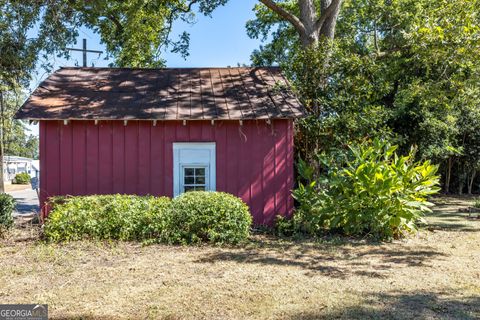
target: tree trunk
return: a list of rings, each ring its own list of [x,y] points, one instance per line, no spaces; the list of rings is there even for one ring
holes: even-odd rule
[[[476,169],[473,169],[471,173],[471,176],[469,177],[468,186],[468,194],[470,195],[472,194],[473,184],[476,177]]]
[[[445,192],[447,195],[450,191],[450,187],[451,171],[453,163],[452,157],[449,157],[447,161],[446,175],[445,182]]]
[[[317,15],[314,0],[299,0],[300,20],[303,24],[304,28],[304,32],[299,34],[303,47],[308,47],[314,44],[318,43],[319,35],[316,27]]]
[[[320,13],[317,12],[315,4],[316,0],[298,0],[298,5],[300,13],[298,17],[285,9],[273,0],[259,0],[264,5],[290,23],[296,30],[300,38],[303,47],[308,48],[318,44],[321,36],[331,40],[334,38],[336,23],[340,10],[342,0],[322,0],[321,3]]]
[[[4,176],[4,158],[3,145],[4,117],[4,108],[3,95],[3,91],[0,91],[0,114],[1,118],[0,139],[0,193],[5,193]]]
[[[333,39],[334,37],[336,25],[339,13],[340,12],[341,2],[338,2],[340,3],[334,7],[330,17],[326,20],[325,21],[320,31],[320,37],[324,37],[327,39]],[[321,3],[321,11],[324,12],[326,11],[328,7],[332,4],[332,0],[322,0]]]

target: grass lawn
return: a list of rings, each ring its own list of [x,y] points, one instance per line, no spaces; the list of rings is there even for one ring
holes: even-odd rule
[[[111,243],[80,242],[60,245],[45,244],[37,240],[37,229],[17,229],[0,242],[0,303],[49,303],[50,317],[56,319],[306,319],[330,318],[337,319],[480,319],[480,220],[468,218],[468,213],[461,213],[457,210],[473,202],[467,198],[439,198],[435,213],[428,217],[429,227],[410,239],[382,244],[336,239],[319,242],[295,242],[275,239],[264,236],[254,236],[250,245],[238,248],[153,246],[145,246],[129,243]]]

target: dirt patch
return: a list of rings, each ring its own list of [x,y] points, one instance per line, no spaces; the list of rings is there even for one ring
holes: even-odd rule
[[[60,245],[38,242],[38,230],[34,227],[19,229],[0,242],[0,302],[5,303],[48,303],[52,319],[330,319],[480,319],[480,221],[469,219],[468,213],[458,212],[459,208],[471,205],[468,199],[447,198],[442,200],[434,214],[428,216],[429,226],[412,238],[391,243],[373,243],[336,239],[315,242],[307,241],[294,242],[263,236],[255,236],[249,245],[238,248],[153,246],[125,243],[78,242]]]
[[[27,189],[31,189],[31,188],[30,184],[6,184],[5,187],[5,192],[7,192],[22,191]]]

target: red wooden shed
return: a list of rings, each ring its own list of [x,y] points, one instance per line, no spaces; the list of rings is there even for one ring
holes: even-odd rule
[[[77,68],[61,68],[41,83],[17,113],[16,118],[40,122],[40,202],[43,209],[47,197],[58,195],[126,194],[175,196],[190,190],[215,190],[229,192],[242,198],[249,206],[256,224],[271,224],[276,214],[289,215],[293,209],[293,201],[290,194],[294,181],[293,160],[293,119],[302,116],[302,107],[288,89],[287,83],[278,68],[196,68],[172,69]]]

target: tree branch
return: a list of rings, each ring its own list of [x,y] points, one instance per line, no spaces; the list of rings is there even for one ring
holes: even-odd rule
[[[123,31],[123,27],[119,20],[114,16],[111,14],[107,16],[108,19],[114,23],[116,27],[116,31],[117,35],[122,33]]]
[[[187,8],[176,7],[176,8],[171,11],[174,12],[176,10],[180,11],[184,13],[188,13],[192,10],[192,6],[199,1],[197,0],[192,0],[187,6]]]
[[[305,32],[305,27],[299,18],[287,11],[272,0],[258,0],[262,3],[267,7],[285,19],[291,23],[300,34],[304,34]]]
[[[187,13],[189,13],[192,9],[193,5],[199,1],[197,0],[191,0],[189,4],[188,4],[186,8],[176,7],[171,10],[169,15],[167,19],[167,25],[163,44],[159,46],[158,52],[160,52],[161,47],[164,45],[168,46],[170,42],[169,38],[171,33],[175,16],[178,12]]]
[[[336,8],[341,5],[342,0],[332,0],[332,1],[325,11],[322,11],[320,16],[317,20],[315,24],[315,27],[318,33],[327,19],[328,18],[329,18],[332,13],[335,12]]]

